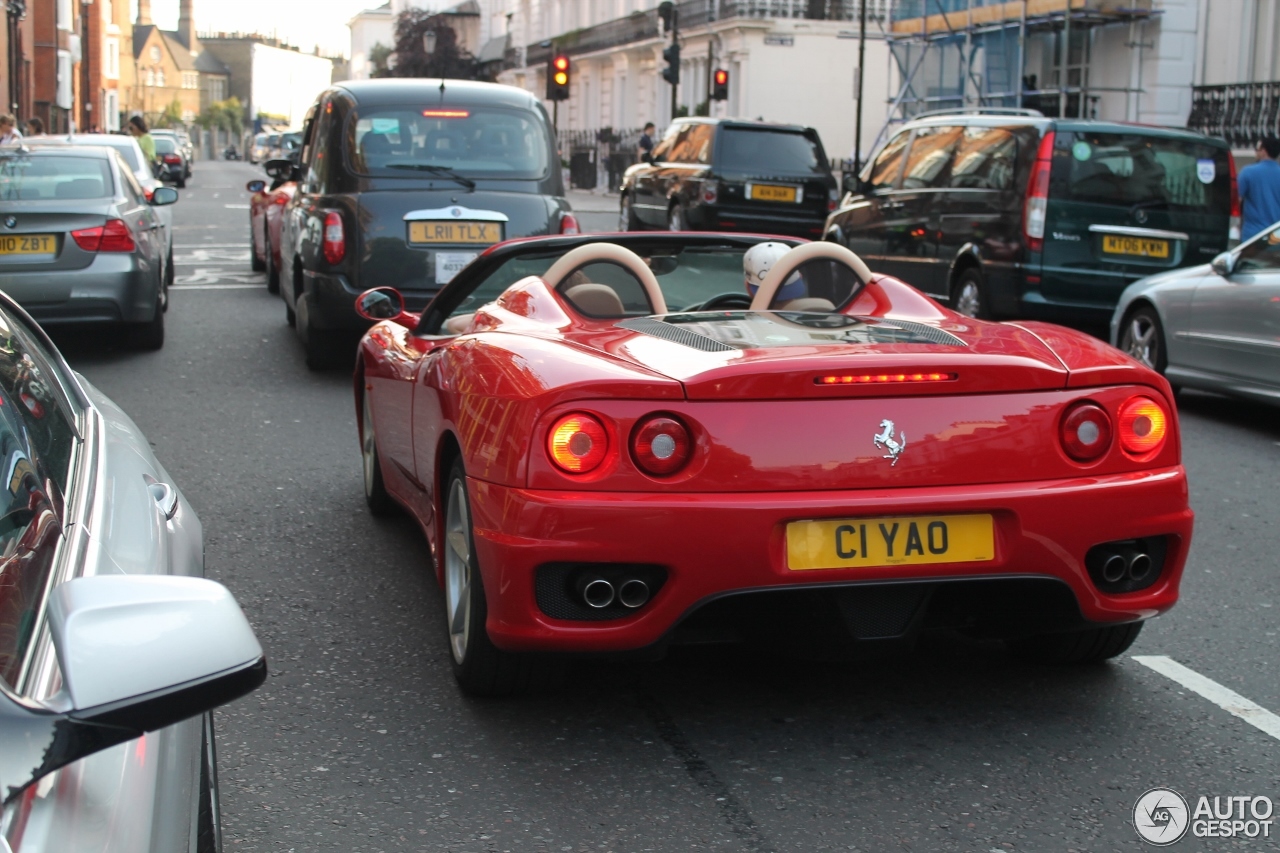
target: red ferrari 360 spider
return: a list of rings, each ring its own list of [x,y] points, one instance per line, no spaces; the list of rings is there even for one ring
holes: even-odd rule
[[[367,502],[376,513],[401,505],[421,524],[445,595],[449,643],[457,679],[471,692],[516,690],[537,675],[540,652],[658,652],[669,643],[744,640],[820,651],[907,639],[934,628],[1005,640],[1021,654],[1056,662],[1101,661],[1129,648],[1144,621],[1175,605],[1193,524],[1171,389],[1161,376],[1090,336],[1044,323],[994,323],[963,318],[834,244],[790,242],[751,296],[744,287],[743,254],[768,237],[652,233],[528,239],[494,246],[457,276],[417,315],[389,288],[362,294],[357,310],[376,322],[361,342],[355,378]]]

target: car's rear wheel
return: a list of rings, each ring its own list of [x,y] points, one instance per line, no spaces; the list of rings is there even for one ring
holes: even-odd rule
[[[217,773],[215,737],[211,713],[204,715],[201,762],[200,785],[196,853],[219,853],[223,850],[220,822],[220,803]]]
[[[278,294],[280,290],[280,278],[279,271],[274,260],[274,252],[268,235],[264,262],[266,270],[267,286],[268,292],[272,294]]]
[[[1008,642],[1009,649],[1018,657],[1038,663],[1059,664],[1084,664],[1101,662],[1115,657],[1125,652],[1137,638],[1142,628],[1142,621],[1120,625],[1097,627],[1071,632],[1037,635]]]
[[[953,284],[951,306],[958,314],[977,319],[990,319],[991,315],[985,287],[981,273],[973,267],[968,267],[961,272]]]
[[[127,336],[130,346],[135,349],[154,351],[162,348],[165,340],[164,321],[165,312],[164,301],[164,288],[162,283],[152,320],[140,323],[131,323],[128,327]]]
[[[1142,305],[1127,314],[1123,323],[1119,343],[1122,350],[1135,359],[1157,372],[1164,373],[1167,366],[1167,353],[1162,325],[1155,309],[1147,305]]]
[[[475,551],[474,538],[465,472],[461,460],[454,460],[445,492],[443,559],[445,618],[450,657],[455,678],[466,693],[479,696],[500,696],[525,690],[549,677],[551,663],[536,656],[505,652],[493,645],[486,631],[487,602]]]
[[[668,231],[678,232],[687,230],[687,221],[685,212],[682,205],[676,203],[671,206],[668,216]]]
[[[391,515],[395,510],[395,503],[385,488],[381,470],[376,437],[370,402],[370,395],[367,389],[362,393],[362,456],[365,499],[371,513],[379,517]]]
[[[632,196],[629,194],[622,194],[620,204],[619,230],[624,232],[642,230],[642,225],[635,213],[633,206]]]
[[[163,310],[167,312],[169,308],[170,295],[169,290],[174,284],[176,275],[175,271],[172,247],[171,246],[167,254],[166,267],[166,272],[161,294],[162,298]]]
[[[255,272],[263,272],[266,268],[266,264],[265,260],[259,258],[259,250],[255,226],[251,215],[250,221],[251,243],[251,269]]]

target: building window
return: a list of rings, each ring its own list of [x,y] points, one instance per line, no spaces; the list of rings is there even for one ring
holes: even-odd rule
[[[152,61],[155,62],[159,62],[161,59],[161,51],[158,45],[153,45],[150,52]]]
[[[104,94],[104,103],[103,107],[104,115],[104,129],[111,132],[118,131],[120,127],[119,105],[118,92],[115,90],[107,90]]]
[[[73,7],[72,0],[57,0],[56,9],[56,25],[58,29],[66,31],[72,31],[74,27],[73,16]]]
[[[146,85],[149,86],[155,86],[156,82],[156,76],[154,67],[147,70]]]
[[[119,39],[109,38],[105,42],[106,46],[105,77],[113,80],[119,78]]]
[[[70,51],[60,50],[57,53],[57,77],[56,106],[69,110],[73,106],[72,87],[72,63]]]
[[[166,80],[165,73],[163,69],[158,69],[156,73],[156,85],[162,88],[166,86]]]
[[[115,22],[114,17],[114,9],[113,0],[102,0],[102,5],[101,7],[104,21],[109,24]]]
[[[210,101],[215,102],[225,100],[225,80],[219,77],[212,77],[206,79],[206,85],[208,96]]]

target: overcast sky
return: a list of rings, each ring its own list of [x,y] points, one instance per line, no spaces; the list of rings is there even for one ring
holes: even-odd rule
[[[324,52],[345,54],[349,52],[348,20],[361,10],[381,5],[385,0],[195,0],[194,11],[198,31],[259,32],[268,35],[275,34],[309,52],[318,44]],[[153,20],[164,29],[176,29],[180,0],[151,0]],[[136,0],[132,2],[136,13]]]

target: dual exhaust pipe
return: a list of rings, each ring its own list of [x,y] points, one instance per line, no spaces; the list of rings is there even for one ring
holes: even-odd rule
[[[1107,557],[1102,565],[1100,574],[1103,580],[1111,584],[1119,583],[1127,579],[1135,583],[1140,582],[1148,577],[1153,567],[1153,562],[1150,555],[1136,548],[1125,548],[1118,550]]]
[[[600,610],[607,608],[615,602],[630,610],[638,609],[649,601],[651,594],[649,586],[646,582],[637,578],[626,579],[616,586],[612,581],[597,575],[584,575],[579,580],[577,587],[579,598],[590,608]]]

